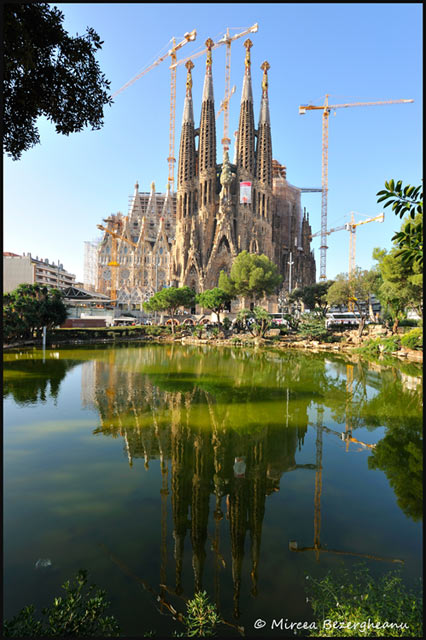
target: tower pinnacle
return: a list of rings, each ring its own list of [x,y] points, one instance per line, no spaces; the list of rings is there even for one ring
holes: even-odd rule
[[[193,116],[192,93],[192,74],[191,72],[194,67],[194,63],[189,59],[185,65],[187,69],[186,92],[183,115],[182,123],[189,122],[193,123],[194,119]]]
[[[260,67],[263,71],[262,86],[262,95],[260,113],[259,121],[259,125],[262,123],[266,123],[270,124],[269,106],[268,91],[268,77],[267,73],[270,68],[269,62],[264,61]]]
[[[213,40],[210,37],[205,43],[207,48],[206,65],[206,71],[204,83],[202,101],[210,100],[214,100],[213,88],[212,71],[212,55],[211,51],[214,44]]]
[[[265,61],[264,61],[260,67],[263,71],[262,88],[264,96],[266,94],[267,96],[268,88],[268,78],[267,73],[270,68],[269,62]]]
[[[246,73],[250,72],[251,59],[250,58],[250,49],[253,45],[253,44],[250,39],[248,39],[244,42],[244,46],[246,49],[246,54],[245,61]]]
[[[192,70],[194,67],[192,60],[188,60],[185,65],[187,69],[186,93],[187,97],[191,97],[192,87]]]

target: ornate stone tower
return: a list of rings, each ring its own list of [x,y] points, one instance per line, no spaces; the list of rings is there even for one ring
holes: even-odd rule
[[[216,121],[214,102],[212,68],[212,53],[213,41],[209,38],[205,43],[207,48],[206,69],[202,98],[198,156],[199,168],[199,218],[200,226],[199,230],[202,268],[206,266],[210,252],[213,239],[216,210]]]
[[[177,192],[176,227],[176,239],[173,249],[172,272],[172,279],[176,284],[181,283],[188,268],[188,256],[191,244],[191,231],[198,209],[198,182],[196,174],[196,161],[195,138],[192,93],[192,70],[194,65],[190,59],[186,64],[187,71],[186,92],[183,114],[179,156]]]
[[[241,99],[238,134],[236,143],[237,147],[236,157],[237,173],[238,182],[248,182],[251,186],[251,201],[241,203],[241,198],[239,193],[237,232],[238,237],[237,242],[239,251],[246,250],[250,250],[250,239],[252,228],[253,207],[255,200],[255,191],[254,187],[255,171],[255,135],[253,102],[251,76],[251,66],[250,51],[252,44],[249,38],[244,43],[246,50],[245,65],[245,69]]]
[[[255,238],[257,252],[264,253],[273,260],[272,226],[273,197],[272,190],[272,150],[271,131],[269,109],[268,86],[268,78],[267,73],[270,66],[266,60],[260,67],[263,71],[262,92],[258,130],[257,135],[256,158],[256,199],[254,203],[255,220],[254,221],[254,232],[253,237]]]

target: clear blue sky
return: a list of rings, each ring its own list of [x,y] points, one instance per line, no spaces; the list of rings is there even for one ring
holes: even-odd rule
[[[413,98],[413,104],[338,109],[330,116],[328,228],[346,223],[350,210],[372,216],[382,212],[375,195],[389,178],[420,185],[422,141],[422,5],[413,3],[395,4],[301,4],[237,3],[161,4],[57,4],[65,16],[64,27],[72,34],[84,32],[87,25],[93,27],[105,43],[97,58],[114,92],[162,53],[173,36],[180,39],[185,32],[197,29],[197,39],[180,50],[181,59],[201,49],[208,37],[218,40],[228,27],[243,28],[259,23],[259,31],[252,35],[252,72],[256,124],[258,119],[261,90],[261,62],[270,61],[269,86],[273,157],[287,166],[287,181],[299,187],[321,187],[321,110],[299,115],[298,106],[304,103],[322,104],[327,92],[332,103]],[[4,250],[19,253],[26,252],[63,263],[65,268],[83,279],[83,242],[98,237],[97,223],[111,213],[128,211],[128,200],[138,179],[141,191],[148,191],[153,180],[157,191],[165,191],[168,169],[170,71],[166,60],[116,97],[114,105],[106,109],[103,129],[62,136],[43,118],[39,121],[41,144],[24,153],[20,161],[4,160]],[[357,265],[366,269],[373,265],[371,254],[375,246],[390,248],[392,234],[400,227],[400,220],[387,210],[385,222],[363,225],[357,232]],[[327,277],[348,271],[348,232],[340,231],[328,236]],[[232,45],[231,84],[237,87],[230,106],[230,132],[237,130],[243,70],[243,37]],[[212,53],[216,110],[224,94],[225,47],[220,47]],[[194,60],[193,89],[195,120],[199,121],[205,56]],[[182,65],[178,70],[177,85],[175,158],[178,154],[186,71]],[[308,208],[313,233],[320,230],[321,198],[320,193],[302,195],[302,204]],[[319,278],[319,237],[313,240]],[[223,116],[218,117],[218,140],[222,137]]]

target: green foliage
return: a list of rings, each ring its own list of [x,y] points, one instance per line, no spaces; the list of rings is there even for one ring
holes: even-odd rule
[[[333,281],[329,281],[325,282],[317,283],[305,287],[293,290],[289,297],[289,301],[292,302],[300,299],[306,307],[311,310],[317,309],[325,317],[328,308],[327,293],[330,287],[333,283]]]
[[[411,349],[418,350],[423,350],[423,333],[422,328],[418,327],[410,331],[401,337],[401,346]]]
[[[225,317],[222,324],[225,331],[228,331],[230,329],[231,325],[231,320],[228,318],[230,317]]]
[[[402,327],[419,327],[418,320],[405,318],[399,322],[399,326]]]
[[[323,316],[320,317],[314,314],[308,313],[310,314],[303,314],[300,319],[300,322],[298,326],[298,332],[301,337],[313,340],[326,341],[331,337],[325,326],[325,321]]]
[[[264,255],[252,254],[246,251],[242,251],[234,260],[229,277],[221,270],[219,281],[219,287],[233,297],[239,296],[252,297],[256,299],[260,299],[265,295],[273,294],[282,281],[282,277],[279,275],[277,266]]]
[[[289,326],[292,331],[297,330],[300,322],[300,319],[290,314],[284,314],[283,317],[285,319]]]
[[[416,521],[422,520],[423,514],[423,433],[421,425],[410,423],[405,424],[391,424],[387,426],[386,434],[377,444],[368,460],[369,469],[380,469],[385,473],[391,486],[395,493],[398,504],[404,514]]]
[[[195,295],[192,289],[186,286],[181,288],[175,287],[170,287],[162,289],[153,295],[148,301],[143,303],[144,310],[148,312],[167,312],[170,316],[172,320],[172,332],[174,335],[174,325],[173,320],[177,310],[180,307],[191,307],[195,301]]]
[[[245,329],[250,331],[253,336],[264,337],[266,332],[272,326],[272,320],[268,312],[264,309],[262,307],[256,306],[253,310],[245,309],[240,310],[237,316],[237,321],[242,324]]]
[[[155,325],[147,325],[145,328],[145,334],[150,336],[157,337],[163,335],[170,335],[170,334],[172,330],[171,328],[167,326]]]
[[[380,301],[385,313],[387,312],[394,322],[393,330],[395,331],[400,320],[404,318],[407,308],[411,307],[417,309],[422,314],[423,285],[422,267],[416,262],[409,266],[402,258],[395,246],[391,251],[381,250],[377,248],[373,250],[373,259],[377,260],[378,264],[378,268],[381,278],[380,282],[376,290],[376,294]]]
[[[215,627],[222,621],[216,610],[216,606],[211,604],[205,591],[195,594],[193,599],[188,601],[187,606],[187,613],[184,618],[184,622],[186,629],[186,637],[211,637],[216,636]]]
[[[13,291],[3,296],[3,335],[6,343],[32,338],[34,333],[40,334],[44,325],[49,329],[64,322],[67,316],[66,308],[63,302],[63,294],[57,289],[50,289],[44,286],[38,285],[21,284]]]
[[[385,183],[385,190],[380,191],[375,195],[380,196],[376,202],[388,201],[382,206],[387,207],[392,205],[392,210],[402,218],[407,214],[410,218],[405,222],[400,232],[398,232],[393,236],[392,240],[396,245],[398,249],[398,256],[400,256],[404,264],[411,266],[415,263],[423,265],[423,191],[421,186],[416,187],[409,185],[403,187],[401,179],[395,183],[393,179]]]
[[[346,305],[350,299],[354,304],[360,316],[361,320],[359,327],[359,334],[361,337],[369,310],[369,305],[371,297],[377,290],[379,279],[379,274],[377,269],[363,270],[357,267],[351,277],[345,273],[339,274],[328,290],[326,297],[329,305],[334,306]]]
[[[8,3],[4,9],[4,63],[3,90],[4,102],[3,123],[4,127],[3,150],[15,160],[19,159],[22,153],[40,142],[40,137],[36,123],[39,116],[44,116],[55,124],[56,131],[65,135],[80,131],[89,124],[94,131],[103,126],[103,106],[112,102],[109,92],[110,83],[101,72],[94,54],[102,48],[103,43],[95,31],[88,27],[84,35],[72,37],[62,27],[64,16],[56,7],[52,7],[47,3]]]
[[[220,326],[220,313],[228,306],[232,299],[232,296],[224,290],[218,287],[212,288],[214,289],[204,291],[196,296],[196,301],[201,307],[209,309],[215,312],[218,317],[218,322]]]
[[[87,571],[81,569],[76,575],[74,585],[67,580],[62,586],[66,593],[65,597],[59,597],[55,598],[51,607],[42,608],[44,619],[40,621],[35,618],[35,609],[33,605],[25,607],[13,619],[4,622],[3,630],[5,637],[47,637],[51,636],[70,637],[87,637],[91,636],[106,637],[119,635],[119,626],[114,617],[104,615],[109,605],[105,598],[106,592],[102,590],[95,591],[96,586],[92,585],[86,589],[87,577]]]
[[[377,579],[373,578],[365,565],[361,564],[355,566],[351,574],[345,569],[334,575],[330,571],[320,581],[306,575],[308,600],[311,604],[314,613],[317,629],[311,631],[309,635],[315,637],[423,637],[422,628],[423,609],[421,583],[414,591],[406,588],[398,571],[391,571]],[[371,625],[386,625],[384,629],[367,628],[369,620]],[[393,623],[395,628],[388,627]]]
[[[381,354],[390,354],[394,352],[399,350],[400,345],[400,341],[398,336],[391,336],[384,338],[385,337],[372,338],[368,340],[361,346],[353,350],[353,351],[366,355],[377,356]]]

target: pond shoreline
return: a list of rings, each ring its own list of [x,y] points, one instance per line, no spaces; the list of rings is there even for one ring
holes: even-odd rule
[[[164,336],[117,336],[105,338],[98,337],[94,338],[72,339],[60,340],[56,342],[48,340],[47,349],[73,346],[115,344],[132,342],[137,343],[181,343],[179,344],[243,347],[260,348],[273,348],[281,350],[294,349],[316,353],[323,351],[329,351],[342,354],[351,354],[361,346],[362,342],[351,336],[349,340],[342,342],[326,343],[315,340],[300,340],[295,337],[284,337],[279,340],[274,340],[270,338],[264,338],[254,337],[250,334],[244,334],[228,338],[197,338],[193,336],[174,336],[170,335]],[[389,354],[398,359],[419,363],[423,363],[423,351],[401,347],[398,351]],[[41,339],[34,339],[21,342],[3,345],[3,351],[31,347],[42,347]],[[371,335],[363,336],[364,340],[372,337]]]

